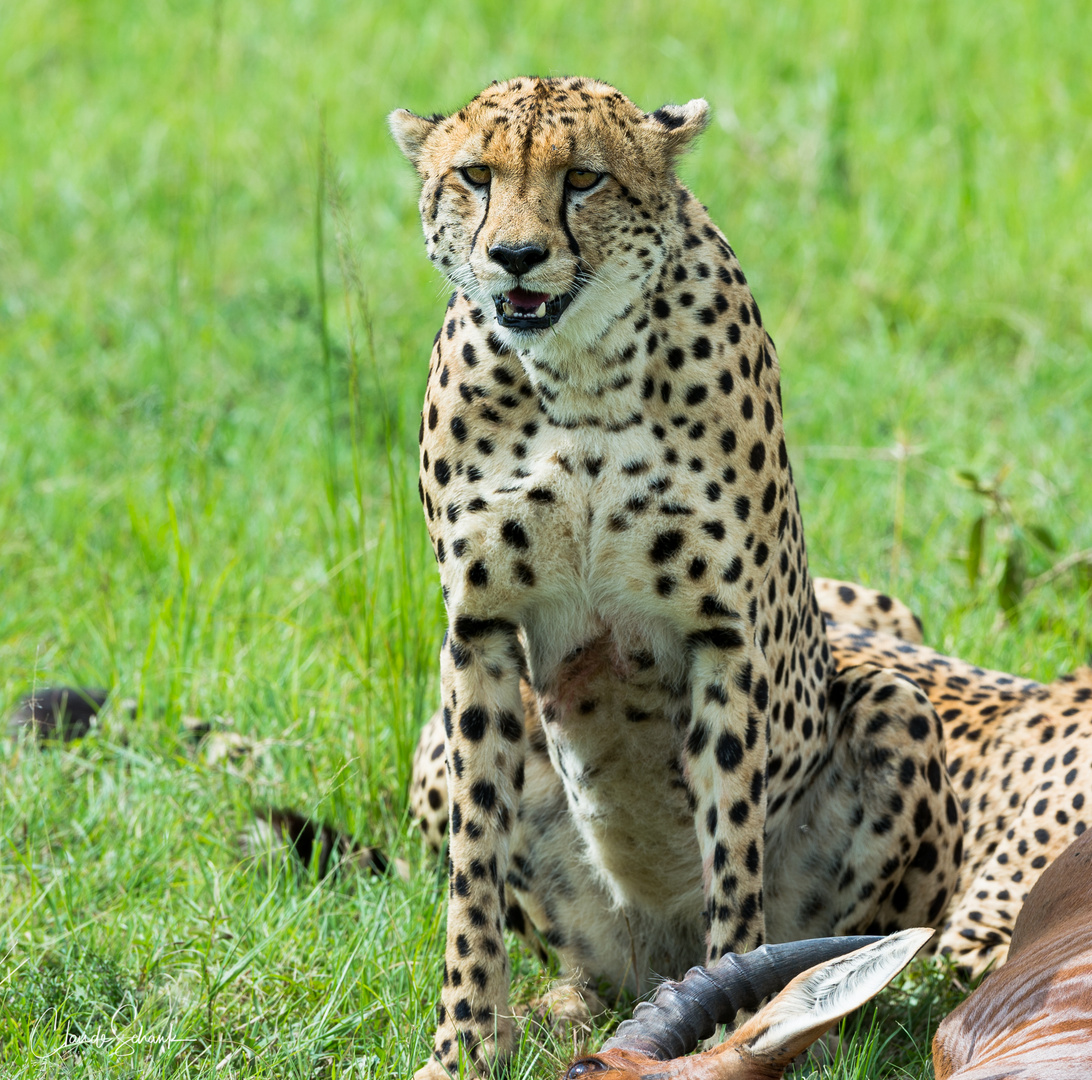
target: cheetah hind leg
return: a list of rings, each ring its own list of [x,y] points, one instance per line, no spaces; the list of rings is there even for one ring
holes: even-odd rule
[[[914,682],[891,669],[865,664],[840,672],[832,681],[825,720],[830,734],[830,750],[793,784],[787,803],[771,803],[768,850],[774,854],[767,869],[768,895],[779,902],[766,905],[770,941],[825,934],[886,933],[914,925],[936,925],[956,888],[963,843],[963,817],[947,773],[941,724],[930,702]],[[794,768],[786,761],[777,771]]]
[[[923,644],[922,621],[908,606],[898,599],[868,587],[835,579],[817,577],[812,580],[821,613],[826,621],[853,625],[894,636],[913,644]]]
[[[975,977],[1006,959],[1015,922],[1028,893],[1040,876],[1088,826],[1088,778],[1092,773],[1092,731],[1087,730],[1089,698],[1074,696],[1084,686],[1092,689],[1092,672],[1085,670],[1051,683],[1052,704],[1075,725],[1080,721],[1084,730],[1071,731],[1065,744],[1039,736],[1030,747],[1024,741],[1027,721],[1037,726],[1046,702],[1041,699],[1029,701],[1022,712],[1011,715],[1024,721],[1019,728],[1012,728],[995,743],[996,761],[1004,762],[1011,771],[985,780],[1002,806],[982,806],[983,794],[967,815],[980,821],[975,833],[976,846],[989,854],[974,870],[975,875],[960,895],[938,937],[937,952],[952,958],[962,970]],[[986,831],[995,820],[1003,823],[1003,831],[992,836]],[[1015,773],[1032,781],[1023,789],[1012,781]],[[1005,805],[1017,812],[1008,820],[1000,816]],[[1083,717],[1074,710],[1084,707]]]

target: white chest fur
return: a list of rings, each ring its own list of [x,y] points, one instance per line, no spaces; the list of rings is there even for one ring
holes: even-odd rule
[[[657,448],[647,429],[593,439],[551,429],[537,446],[532,440],[522,466],[526,476],[502,486],[513,489],[497,493],[481,528],[495,531],[510,520],[533,526],[534,593],[510,615],[519,624],[552,763],[563,780],[573,817],[589,849],[590,862],[618,903],[660,912],[693,906],[700,887],[700,862],[681,764],[682,731],[689,713],[685,637],[661,598],[649,590],[647,552],[664,521],[634,522],[621,534],[611,519],[629,505],[645,504],[667,474],[650,466]],[[528,491],[551,491],[552,502],[528,500]],[[644,462],[649,466],[627,472],[625,466]]]

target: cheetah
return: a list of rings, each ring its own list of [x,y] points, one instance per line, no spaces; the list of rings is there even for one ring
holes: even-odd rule
[[[772,941],[931,924],[947,906],[957,884],[964,821],[946,763],[941,720],[920,687],[896,669],[868,661],[838,670],[809,575],[802,526],[783,434],[779,360],[732,247],[675,174],[675,160],[707,124],[705,100],[644,112],[611,86],[583,78],[519,78],[491,86],[453,116],[390,115],[392,134],[421,177],[420,209],[428,255],[455,289],[433,347],[420,429],[420,491],[449,621],[440,659],[450,878],[444,975],[433,1054],[417,1078],[489,1072],[514,1046],[504,925],[524,917],[540,930],[573,981],[640,993],[656,975],[679,975],[691,964]],[[525,685],[538,722],[526,724]]]
[[[972,978],[1005,961],[1017,914],[1038,877],[1069,843],[1086,832],[1086,793],[1092,773],[1092,668],[1082,667],[1048,685],[971,665],[923,647],[922,621],[899,600],[858,584],[816,577],[813,582],[837,669],[845,670],[863,662],[880,663],[912,677],[925,691],[944,722],[949,774],[956,783],[967,831],[959,884],[947,912],[937,952],[951,957]],[[443,711],[437,711],[423,727],[414,760],[409,795],[411,812],[429,849],[440,854],[448,825]],[[535,928],[515,903],[508,911],[509,924],[542,959],[547,957]],[[529,686],[522,686],[528,735],[532,738],[540,723]]]

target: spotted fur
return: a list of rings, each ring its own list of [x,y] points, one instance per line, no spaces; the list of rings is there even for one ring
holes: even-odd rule
[[[940,720],[919,686],[881,663],[836,668],[813,588],[783,432],[778,357],[734,252],[702,207],[674,176],[674,159],[707,123],[705,101],[644,113],[611,87],[588,80],[530,78],[494,85],[449,118],[393,113],[391,130],[422,178],[420,208],[429,256],[456,288],[433,348],[421,425],[420,488],[450,624],[441,655],[450,856],[446,962],[434,1056],[419,1076],[488,1069],[513,1046],[503,920],[524,917],[545,937],[572,978],[640,992],[652,975],[679,975],[692,963],[771,940],[909,926],[938,919],[955,888],[963,823],[946,769]],[[520,683],[528,685],[538,720],[528,731]]]
[[[1092,669],[1082,668],[1047,685],[979,667],[867,629],[833,623],[827,628],[836,664],[876,664],[906,674],[924,689],[944,722],[949,773],[965,819],[965,851],[958,890],[947,913],[937,947],[975,975],[1005,959],[1015,920],[1028,893],[1046,866],[1086,829],[1090,817],[1088,796],[1092,765]]]

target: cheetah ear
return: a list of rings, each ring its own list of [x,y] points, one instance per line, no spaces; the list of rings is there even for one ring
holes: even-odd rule
[[[430,117],[422,117],[404,109],[396,109],[389,114],[388,122],[393,138],[406,158],[417,168],[422,150],[428,137],[435,129],[437,124],[444,118],[438,114]]]
[[[709,118],[709,106],[707,100],[698,98],[690,101],[684,105],[674,105],[666,104],[645,117],[647,126],[658,135],[668,152],[672,155],[682,152],[694,138],[702,132],[707,125]]]

